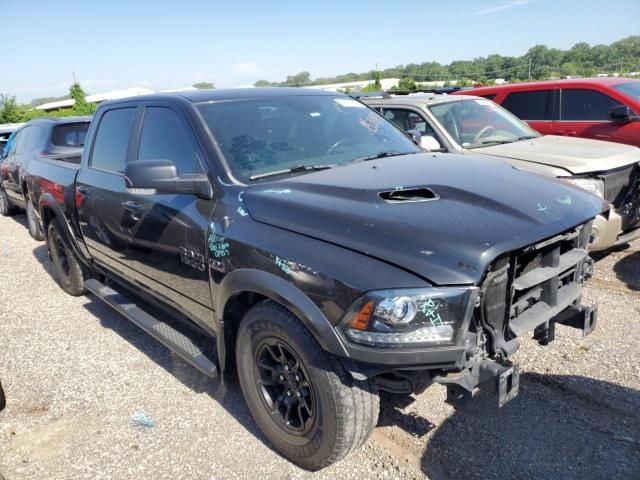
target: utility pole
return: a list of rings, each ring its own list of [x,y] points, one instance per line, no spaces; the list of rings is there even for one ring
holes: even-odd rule
[[[73,70],[72,73],[73,84],[74,84],[78,83],[76,81],[75,73]]]
[[[531,56],[529,60],[528,74],[529,82],[531,79],[531,70],[532,64],[532,60]]]

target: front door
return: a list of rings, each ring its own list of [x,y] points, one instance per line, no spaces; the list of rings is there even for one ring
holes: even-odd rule
[[[554,123],[553,130],[554,135],[575,136],[600,140],[613,141],[617,131],[622,125],[609,121],[609,113],[612,107],[620,105],[620,103],[607,95],[598,91],[582,88],[560,89],[560,116]]]
[[[206,262],[206,238],[213,202],[190,195],[159,194],[146,195],[133,192],[127,194],[125,201],[126,216],[126,228],[130,233],[127,257],[130,266],[135,270],[136,282],[148,288],[191,318],[214,329],[208,269]],[[171,160],[177,167],[179,176],[187,176],[205,172],[199,158],[203,158],[196,140],[184,114],[177,107],[159,102],[146,103],[139,140],[133,156],[133,160]]]

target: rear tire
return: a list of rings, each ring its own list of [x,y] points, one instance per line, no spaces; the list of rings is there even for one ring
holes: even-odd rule
[[[2,187],[0,187],[0,215],[5,216],[12,216],[16,214],[19,208],[11,205]]]
[[[242,321],[238,334],[236,348],[236,359],[239,381],[248,406],[258,426],[277,450],[294,463],[308,470],[316,470],[329,466],[366,442],[377,423],[379,411],[379,398],[374,381],[355,381],[344,367],[341,360],[323,350],[309,331],[292,312],[272,301],[264,301],[251,308]]]
[[[79,296],[86,293],[83,269],[72,251],[64,241],[61,234],[62,228],[57,218],[53,218],[49,224],[47,231],[47,241],[51,260],[56,279],[64,291],[73,296]]]
[[[33,204],[28,195],[26,197],[26,212],[28,223],[28,227],[29,233],[33,239],[41,242],[44,238],[42,230],[40,223],[36,214],[35,208]]]

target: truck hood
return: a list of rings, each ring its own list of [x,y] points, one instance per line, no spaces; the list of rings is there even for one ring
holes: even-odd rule
[[[640,149],[636,147],[617,143],[597,140],[561,136],[545,135],[536,138],[502,145],[497,145],[472,149],[473,154],[486,154],[505,158],[532,162],[561,168],[572,174],[581,174],[609,170],[626,166],[640,161]]]
[[[244,205],[254,220],[329,242],[387,262],[414,273],[436,285],[475,284],[480,282],[488,265],[501,254],[555,235],[589,220],[606,208],[601,200],[585,191],[550,178],[518,170],[501,160],[467,155],[417,154],[357,163],[247,188],[243,196]],[[409,201],[394,200],[394,194],[407,195],[418,187],[424,199],[413,198]],[[382,199],[390,194],[391,200]]]

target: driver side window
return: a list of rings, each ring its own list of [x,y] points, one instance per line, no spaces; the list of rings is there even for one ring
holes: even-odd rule
[[[138,160],[169,160],[175,163],[179,175],[187,175],[196,173],[196,150],[193,140],[187,132],[179,118],[170,108],[162,107],[148,107],[145,112],[143,123],[138,156]]]

